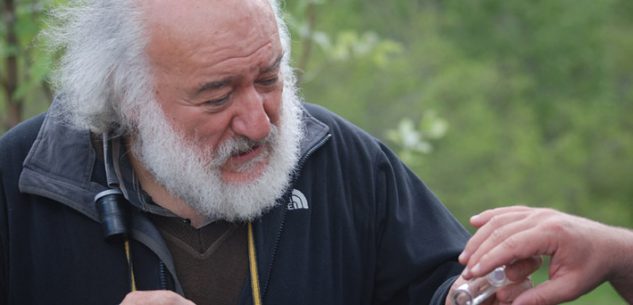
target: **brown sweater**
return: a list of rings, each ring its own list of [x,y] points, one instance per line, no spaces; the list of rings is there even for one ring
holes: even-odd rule
[[[186,297],[198,305],[233,305],[238,304],[241,291],[245,283],[248,269],[247,244],[247,225],[242,223],[230,223],[223,221],[213,222],[199,229],[192,227],[187,220],[176,217],[167,217],[152,215],[152,219],[161,232],[174,259],[177,275],[182,285]]]

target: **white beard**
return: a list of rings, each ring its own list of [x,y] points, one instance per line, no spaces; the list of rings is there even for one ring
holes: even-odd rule
[[[266,211],[276,205],[276,200],[283,195],[288,186],[299,157],[299,143],[303,135],[300,101],[296,94],[296,88],[286,85],[283,92],[279,126],[272,125],[272,130],[263,147],[267,150],[261,157],[268,158],[268,163],[261,175],[251,181],[235,183],[230,183],[223,180],[219,168],[231,154],[251,147],[253,143],[242,138],[235,138],[224,142],[214,152],[203,152],[192,140],[187,140],[170,125],[156,101],[145,103],[141,107],[136,125],[138,134],[132,148],[134,154],[159,184],[163,186],[170,194],[182,200],[199,214],[212,220],[219,219],[230,221],[249,221],[260,216]],[[247,171],[251,165],[257,164],[258,159],[243,166],[240,170]]]

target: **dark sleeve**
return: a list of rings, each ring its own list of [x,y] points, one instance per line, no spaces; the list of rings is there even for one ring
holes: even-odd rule
[[[4,192],[4,186],[1,173],[0,171],[0,305],[8,304],[8,295],[7,284],[8,280],[6,271],[7,263],[6,255],[7,249],[6,245],[7,243],[7,233],[8,229],[7,225],[6,204],[6,198]]]
[[[463,268],[457,261],[457,257],[462,250],[469,236],[465,229],[417,176],[406,167],[393,153],[383,146],[383,159],[380,163],[379,187],[377,196],[382,214],[379,220],[379,240],[375,304],[420,304],[443,305],[449,288]]]
[[[0,137],[0,305],[4,305],[8,304],[9,282],[9,268],[9,236],[9,207],[11,200],[15,201],[16,196],[19,194],[18,185],[18,180],[22,169],[22,165],[38,133],[44,119],[44,114],[40,114],[19,124]]]
[[[10,138],[6,135],[0,138],[0,165],[0,305],[8,304],[8,268],[7,270],[8,262],[8,206],[6,190],[6,180],[5,176],[9,170],[8,168],[13,156],[9,154],[10,141],[7,139]]]

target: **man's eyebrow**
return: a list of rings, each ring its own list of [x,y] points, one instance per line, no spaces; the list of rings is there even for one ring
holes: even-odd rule
[[[208,82],[201,85],[196,89],[193,96],[196,96],[208,90],[214,90],[219,89],[223,87],[232,82],[233,78],[232,77],[228,77],[223,79],[215,81]]]
[[[228,77],[223,79],[204,83],[197,87],[194,92],[193,97],[195,97],[208,90],[215,90],[220,89],[231,83],[235,79],[232,77]],[[271,65],[260,70],[260,73],[267,73],[278,70],[282,60],[285,53],[281,53],[275,60]]]
[[[283,53],[279,55],[271,65],[260,70],[261,73],[266,73],[278,70],[285,53]]]

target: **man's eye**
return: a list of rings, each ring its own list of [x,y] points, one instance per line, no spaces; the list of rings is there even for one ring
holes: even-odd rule
[[[230,95],[227,95],[221,98],[209,100],[206,101],[202,104],[205,106],[213,108],[219,108],[225,105],[229,102],[230,98]]]
[[[279,79],[276,75],[275,77],[266,78],[258,80],[257,79],[257,83],[260,85],[267,86],[271,86],[276,85]]]

